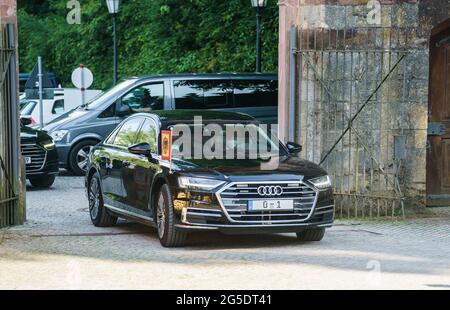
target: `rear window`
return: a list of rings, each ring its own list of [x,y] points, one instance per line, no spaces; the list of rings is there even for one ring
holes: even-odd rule
[[[186,81],[176,81],[174,84],[176,109],[213,109],[236,108],[250,107],[273,106],[277,106],[278,96],[278,84],[276,80],[190,80]]]

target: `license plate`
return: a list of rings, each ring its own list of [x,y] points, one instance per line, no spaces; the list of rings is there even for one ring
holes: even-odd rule
[[[31,164],[32,162],[32,161],[31,157],[25,157],[25,160],[26,164]]]
[[[268,211],[293,211],[294,209],[294,204],[293,200],[256,200],[252,201],[248,201],[248,210],[249,212]]]

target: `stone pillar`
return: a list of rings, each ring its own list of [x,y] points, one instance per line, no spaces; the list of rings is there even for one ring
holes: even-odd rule
[[[278,71],[279,85],[279,95],[278,100],[279,104],[278,111],[279,136],[282,141],[286,141],[288,135],[289,125],[289,116],[288,112],[289,104],[289,91],[290,47],[290,31],[291,27],[298,24],[298,20],[299,12],[298,12],[300,0],[280,0],[279,3],[280,10],[279,14],[279,67]]]

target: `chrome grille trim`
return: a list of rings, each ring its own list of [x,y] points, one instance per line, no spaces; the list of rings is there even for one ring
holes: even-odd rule
[[[32,164],[26,164],[26,171],[29,172],[34,172],[42,170],[45,164],[47,157],[47,151],[43,148],[39,147],[38,145],[32,144],[22,144],[21,147],[21,154],[26,157],[31,157],[32,162],[30,163]]]
[[[188,211],[187,214],[189,216],[196,216],[211,217],[220,218],[223,216],[220,214],[208,213],[192,212]]]
[[[217,199],[224,214],[230,223],[241,224],[279,224],[302,223],[307,221],[313,216],[319,195],[319,191],[301,181],[291,181],[263,182],[234,182],[227,184],[220,189],[216,194]],[[267,200],[265,199],[284,200],[294,200],[294,212],[284,211],[277,213],[277,211],[247,212],[247,204],[249,200]],[[256,191],[259,186],[283,186],[283,194],[278,197],[271,197],[265,198],[260,196]],[[261,220],[251,219],[253,217],[262,219]],[[287,219],[278,219],[283,216]],[[310,195],[305,197],[299,195]]]

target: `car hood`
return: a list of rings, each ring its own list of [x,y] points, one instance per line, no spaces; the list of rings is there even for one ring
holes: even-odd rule
[[[83,108],[77,108],[64,114],[55,119],[45,126],[44,130],[51,132],[56,130],[65,129],[76,125],[85,121],[85,119],[91,115],[91,113],[95,113],[94,110],[87,110]]]
[[[41,130],[36,130],[29,127],[22,127],[21,129],[20,136],[22,145],[23,144],[35,144],[41,142],[52,140],[52,139],[45,131]]]
[[[173,159],[173,168],[181,173],[194,176],[224,179],[237,182],[242,181],[258,181],[265,180],[276,181],[298,179],[301,175],[305,180],[327,175],[326,171],[316,164],[297,157],[287,156],[282,156],[272,160],[273,164],[269,165],[267,161],[259,160],[188,160],[183,160]]]

